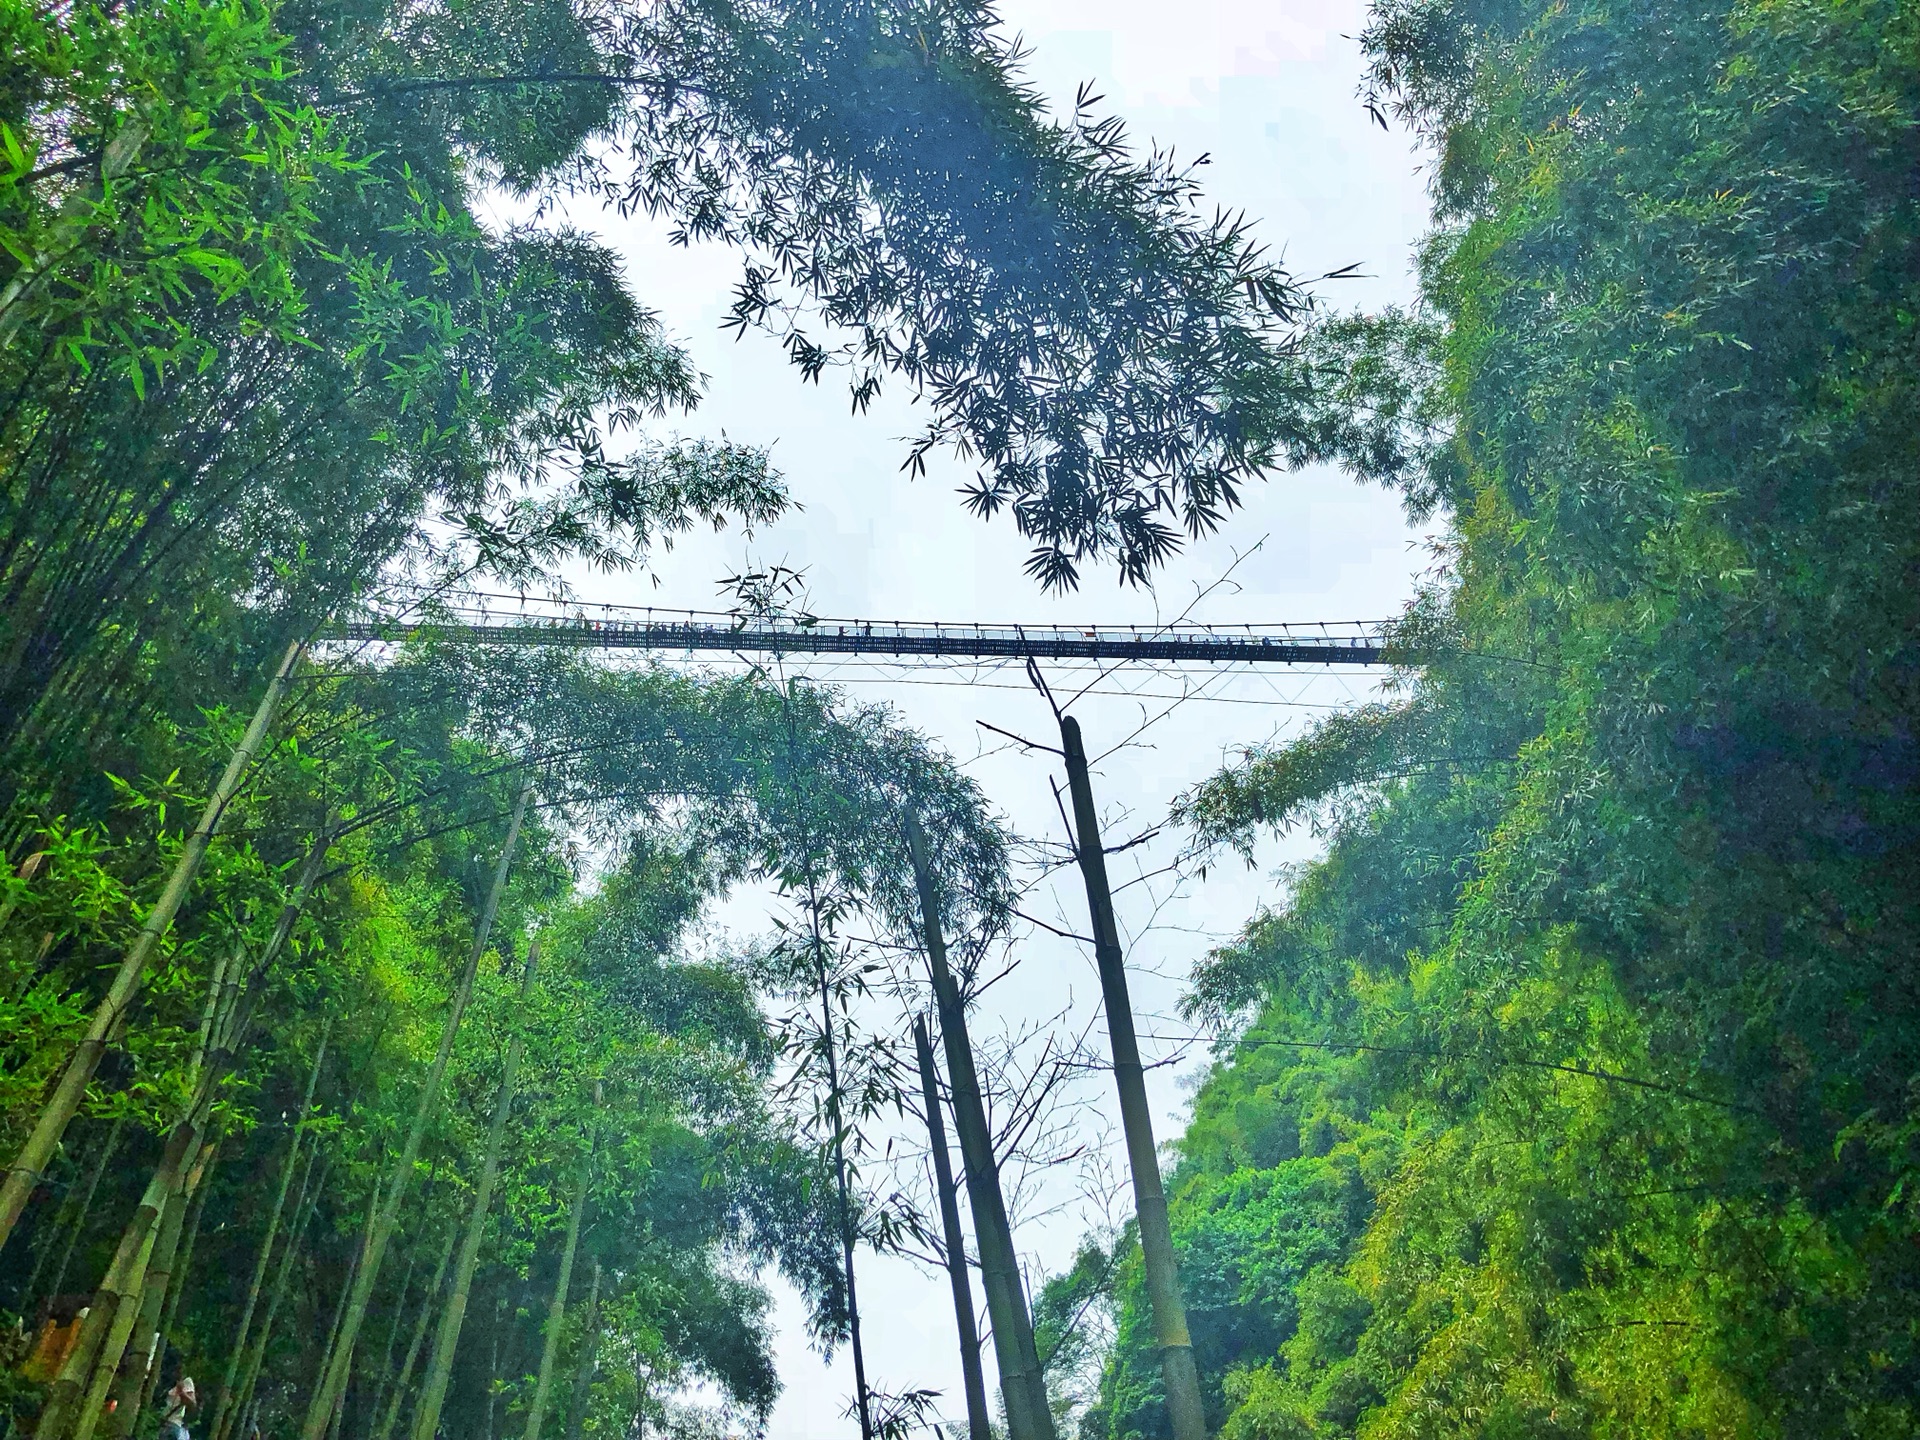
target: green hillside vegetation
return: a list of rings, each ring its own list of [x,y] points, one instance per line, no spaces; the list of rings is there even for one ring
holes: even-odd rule
[[[1920,204],[1920,16],[1898,3],[1574,4],[1381,4],[1367,34],[1376,104],[1433,141],[1438,225],[1423,257],[1424,312],[1362,328],[1373,353],[1437,378],[1427,417],[1449,437],[1387,478],[1445,517],[1436,580],[1398,630],[1411,663],[1398,699],[1328,721],[1293,744],[1258,748],[1183,801],[1183,817],[1222,863],[1267,828],[1316,825],[1329,849],[1197,977],[1190,1005],[1228,1030],[1178,1148],[1174,1217],[1202,1369],[1223,1437],[1900,1437],[1920,1430],[1920,1054],[1916,1049],[1916,635],[1920,635]],[[1122,1248],[1115,1350],[1080,1433],[1114,1440],[1164,1434],[1136,1267]]]
[[[985,0],[0,1],[0,1219],[0,1438],[146,1440],[175,1378],[196,1377],[203,1440],[634,1440],[755,1431],[778,1396],[769,1286],[790,1282],[818,1350],[859,1349],[854,1254],[931,1254],[963,1225],[906,1193],[901,1125],[945,1084],[1006,1405],[971,1407],[971,1440],[1051,1440],[1047,1407],[1082,1440],[1171,1440],[1161,1341],[1187,1439],[1904,1440],[1920,1416],[1920,9],[1901,0],[1375,0],[1360,104],[1429,144],[1435,208],[1416,307],[1342,315],[1293,279],[1170,156],[1136,149],[1093,97],[1051,114]],[[797,680],[454,643],[448,597],[563,590],[566,573],[633,572],[693,526],[766,526],[801,499],[764,450],[689,434],[708,384],[600,239],[554,220],[598,202],[740,252],[729,326],[782,346],[803,381],[839,377],[858,412],[892,383],[925,402],[902,470],[949,450],[974,469],[958,505],[1020,534],[1037,588],[1149,580],[1180,546],[1226,526],[1250,483],[1314,461],[1396,489],[1437,538],[1422,595],[1392,627],[1390,691],[1287,742],[1259,744],[1175,806],[1195,873],[1242,863],[1273,832],[1308,827],[1325,845],[1193,979],[1188,1008],[1221,1036],[1167,1175],[1180,1274],[1149,1224],[1162,1300],[1184,1289],[1202,1394],[1150,1313],[1136,1230],[1089,1236],[1068,1271],[1032,1284],[1032,1336],[964,1020],[980,963],[1016,931],[1022,849],[963,770],[891,712]],[[904,1440],[962,1402],[862,1368],[846,1431]],[[349,646],[330,622],[367,613],[425,622],[403,642]],[[770,933],[723,943],[714,917],[748,891],[770,902]],[[923,1079],[904,1040],[951,945]],[[740,619],[780,609],[786,578],[739,577]]]
[[[384,1440],[409,1419],[448,1305],[458,1296],[483,1340],[450,1352],[448,1429],[523,1430],[550,1333],[548,1429],[572,1435],[623,1429],[698,1378],[749,1421],[777,1395],[763,1287],[741,1265],[777,1267],[808,1297],[823,1344],[846,1333],[835,1219],[819,1136],[771,1091],[781,1040],[762,1007],[778,989],[763,960],[688,958],[682,946],[709,904],[740,880],[831,879],[843,903],[882,913],[905,881],[872,840],[903,796],[951,822],[945,855],[991,881],[1000,844],[968,786],[885,716],[751,680],[699,682],[653,670],[616,674],[566,658],[476,657],[424,650],[395,665],[336,668],[305,688],[270,760],[234,807],[144,988],[143,1022],[113,1052],[28,1211],[12,1293],[28,1306],[83,1302],[123,1239],[168,1137],[218,1055],[221,1027],[251,1010],[236,1066],[214,1090],[190,1194],[174,1201],[176,1264],[193,1282],[156,1292],[170,1309],[168,1374],[195,1374],[229,1434],[244,1413],[282,1432],[301,1423],[333,1347],[368,1237],[397,1184],[408,1187],[362,1333],[352,1395],[355,1427]],[[108,822],[40,829],[38,859],[6,885],[7,1143],[17,1149],[51,1073],[88,1022],[88,972],[129,942],[153,882],[152,858],[177,852],[177,814],[198,808],[176,775],[123,783]],[[471,1002],[416,1157],[398,1166],[462,962],[482,947]],[[469,1223],[483,1161],[499,1166],[476,1269],[461,1279],[454,1239]],[[524,786],[534,794],[489,934],[484,927],[503,841]],[[175,737],[183,774],[237,729],[218,714],[206,728]],[[524,1046],[504,1145],[488,1141],[506,1054]],[[32,1366],[9,1373],[6,1400],[24,1420],[50,1393]],[[614,856],[590,889],[578,883],[576,845],[597,835]],[[278,960],[262,947],[285,898],[305,899]],[[546,1321],[567,1254],[574,1302],[559,1329]],[[544,749],[514,746],[514,730],[538,724]],[[28,1327],[9,1342],[20,1365],[37,1333]],[[309,896],[299,890],[313,856],[324,855]]]

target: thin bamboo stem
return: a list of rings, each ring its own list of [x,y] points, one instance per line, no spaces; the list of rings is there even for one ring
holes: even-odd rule
[[[469,1302],[471,1286],[490,1211],[505,1135],[514,1099],[516,1075],[525,1049],[524,1027],[516,1026],[502,1069],[489,1130],[486,1153],[456,1263],[450,1297],[442,1316],[412,1427],[412,1440],[434,1440]],[[537,938],[530,944],[520,992],[520,1012],[523,1017],[533,993],[540,947]]]
[[[234,1396],[234,1385],[246,1347],[300,1153],[302,1142],[328,1045],[332,1022],[330,1016],[321,1032],[298,1116],[293,1126],[274,1201],[249,1283],[240,1319],[221,1381],[208,1433],[216,1440],[223,1436]]]
[[[1074,819],[1076,851],[1087,892],[1115,1076],[1134,1191],[1142,1254],[1173,1440],[1206,1440],[1205,1411],[1187,1323],[1125,972],[1082,734],[1076,718],[1062,715],[1060,725]]]
[[[602,1280],[601,1260],[595,1257],[581,1345],[572,1384],[565,1440],[581,1440],[597,1366],[597,1355],[601,1324],[599,1303]]]
[[[590,1188],[594,1145],[590,1140],[583,1154],[575,1183],[567,1231],[556,1281],[548,1312],[541,1358],[533,1394],[529,1405],[524,1440],[539,1440],[548,1393],[557,1359],[571,1279]],[[597,1116],[602,1098],[602,1087],[596,1082],[594,1093],[594,1111]]]
[[[198,1149],[200,1127],[190,1122],[175,1126],[163,1155],[100,1283],[96,1288],[73,1348],[50,1389],[35,1430],[35,1440],[64,1440],[76,1423],[91,1421],[80,1407],[98,1371],[102,1390],[98,1403],[104,1404],[104,1386],[109,1383],[133,1326],[138,1294],[152,1250],[157,1225],[187,1157]]]
[[[956,1131],[961,1149],[1001,1385],[1012,1440],[1054,1440],[1055,1431],[1046,1395],[988,1124],[967,1027],[964,1003],[949,967],[938,896],[923,834],[916,818],[909,814],[905,829],[922,913],[923,933],[947,1061]]]
[[[372,1235],[368,1263],[360,1275],[347,1313],[345,1342],[317,1386],[301,1432],[301,1440],[323,1440],[335,1401],[345,1386],[353,1348],[389,1238],[396,1227],[408,1180],[437,1106],[451,1052],[504,891],[513,853],[531,793],[531,776],[518,792],[488,898],[476,929],[474,943],[452,999],[437,1051],[422,1088],[404,1147],[396,1183]]]
[[[124,1118],[116,1118],[110,1127],[84,1191],[79,1200],[48,1294],[53,1297],[60,1294],[78,1241],[85,1230],[95,1194],[124,1131]]]
[[[459,1226],[450,1224],[445,1242],[431,1280],[422,1298],[408,1347],[393,1391],[375,1432],[374,1440],[389,1440],[396,1426],[405,1399],[410,1392],[409,1383],[425,1341],[426,1334],[460,1234]]]
[[[291,682],[305,646],[297,641],[288,649],[193,831],[189,834],[163,892],[147,916],[53,1092],[0,1187],[0,1250],[5,1246],[28,1199],[82,1101],[112,1035],[131,1007],[147,964],[196,877],[203,858],[268,731]]]
[[[412,1280],[418,1267],[417,1247],[410,1247],[407,1265],[395,1300],[379,1371],[380,1382],[368,1411],[368,1433],[383,1408],[394,1381],[394,1351],[399,1334],[404,1327],[405,1305],[411,1293]]]
[[[816,920],[814,934],[823,1023],[823,1037],[828,1065],[828,1103],[838,1202],[838,1215],[850,1341],[855,1374],[857,1415],[863,1440],[873,1440],[874,1433],[857,1297],[855,1269],[855,1237],[850,1200],[837,1055],[834,1047],[831,1002],[827,972]]]
[[[183,1174],[168,1197],[141,1284],[129,1343],[118,1358],[111,1383],[112,1409],[107,1418],[107,1435],[120,1440],[131,1434],[156,1344],[166,1296],[184,1228],[192,1182],[204,1164],[207,1152],[203,1145],[195,1165]]]
[[[212,1191],[212,1172],[218,1161],[217,1145],[206,1163],[206,1172],[194,1186],[194,1197],[181,1252],[175,1267],[165,1308],[157,1335],[154,1354],[147,1371],[145,1388],[141,1396],[137,1415],[144,1415],[151,1403],[162,1370],[169,1337],[173,1332],[188,1277],[207,1200]]]
[[[224,1425],[231,1427],[246,1414],[251,1403],[280,1308],[286,1294],[304,1236],[325,1186],[329,1166],[320,1166],[320,1185],[312,1186],[318,1153],[310,1150],[281,1263],[249,1356],[244,1366],[237,1402],[225,1418]],[[213,1440],[225,1440],[230,1430],[223,1430],[213,1435]]]
[[[991,1420],[987,1405],[979,1337],[950,1155],[943,1119],[937,1072],[925,1016],[915,1015],[914,1036],[942,1224],[948,1274],[955,1312],[970,1440],[993,1440]]]

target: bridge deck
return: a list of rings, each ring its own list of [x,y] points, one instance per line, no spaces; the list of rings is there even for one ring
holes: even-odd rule
[[[682,652],[797,654],[808,653],[996,659],[1063,658],[1268,665],[1377,665],[1385,662],[1377,626],[1179,627],[1153,628],[965,625],[843,620],[726,622],[689,619],[595,619],[577,616],[494,623],[482,621],[410,625],[360,621],[335,627],[332,638],[363,642],[396,642],[427,633],[482,644],[547,645]]]

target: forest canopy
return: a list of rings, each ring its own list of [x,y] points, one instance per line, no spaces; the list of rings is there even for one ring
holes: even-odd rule
[[[698,1435],[763,1425],[777,1394],[768,1283],[791,1284],[819,1349],[851,1349],[862,1440],[899,1440],[932,1422],[934,1393],[883,1387],[861,1360],[855,1251],[909,1255],[950,1271],[971,1440],[1303,1440],[1307,1437],[1910,1437],[1920,1430],[1920,889],[1914,678],[1920,674],[1920,15],[1898,0],[1374,0],[1357,105],[1428,147],[1434,207],[1411,306],[1339,314],[1090,94],[1050,110],[989,5],[968,0],[497,0],[73,3],[0,3],[0,1136],[0,1435],[143,1436],[187,1402],[210,1440]],[[1436,567],[1385,638],[1392,679],[1370,702],[1244,752],[1173,807],[1194,881],[1300,826],[1323,843],[1191,978],[1185,1010],[1219,1037],[1160,1193],[1104,857],[1077,722],[1059,711],[1068,850],[1048,861],[1083,878],[1109,1020],[1136,1210],[1051,1277],[1023,1275],[966,1017],[1019,913],[1019,839],[966,772],[888,709],[761,669],[731,676],[550,648],[478,649],[433,624],[447,595],[641,569],[694,526],[769,526],[806,497],[763,449],[687,434],[709,385],[600,237],[552,218],[597,204],[738,254],[727,320],[866,407],[891,383],[923,402],[904,472],[945,451],[971,471],[956,505],[1022,535],[1037,589],[1150,581],[1181,547],[1228,526],[1247,489],[1314,462],[1393,489],[1437,530]],[[961,1162],[929,1207],[891,1187],[893,1127],[911,1118],[944,1161],[949,1116]],[[713,915],[751,890],[774,918],[751,942],[716,941]],[[337,621],[400,611],[425,625],[354,646]]]
[[[1174,1226],[1213,1423],[1235,1440],[1328,1436],[1898,1436],[1920,1425],[1916,945],[1916,484],[1920,28],[1906,5],[1389,3],[1367,30],[1372,102],[1428,139],[1439,157],[1420,315],[1382,320],[1377,341],[1438,358],[1432,409],[1444,434],[1399,482],[1445,507],[1445,573],[1399,626],[1409,667],[1397,696],[1245,755],[1179,808],[1202,853],[1242,851],[1271,829],[1317,825],[1328,851],[1195,976],[1189,1007],[1226,1027],[1172,1177]],[[1119,1338],[1080,1426],[1088,1440],[1165,1434],[1137,1267],[1122,1246],[1107,1291]]]

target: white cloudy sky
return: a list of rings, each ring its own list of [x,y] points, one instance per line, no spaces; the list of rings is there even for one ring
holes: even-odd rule
[[[650,578],[581,579],[586,599],[712,609],[717,579],[753,562],[804,567],[815,613],[888,619],[1144,622],[1173,616],[1233,567],[1232,584],[1212,590],[1194,615],[1210,621],[1334,621],[1385,616],[1407,598],[1428,554],[1391,497],[1323,472],[1273,477],[1222,535],[1190,550],[1149,592],[1123,591],[1098,573],[1075,596],[1044,597],[1021,574],[1026,548],[1009,524],[982,524],[963,514],[953,490],[967,475],[951,466],[909,483],[898,468],[916,417],[898,395],[856,419],[833,381],[806,387],[764,336],[736,342],[718,332],[738,256],[712,250],[677,251],[646,225],[583,215],[626,254],[634,286],[711,376],[710,399],[682,429],[769,445],[805,509],[755,537],[700,537],[660,559]],[[1315,276],[1358,261],[1368,276],[1327,292],[1340,305],[1376,306],[1411,296],[1410,255],[1426,214],[1420,168],[1404,137],[1372,126],[1357,97],[1361,0],[1002,0],[1004,20],[1032,45],[1031,75],[1059,103],[1092,79],[1133,132],[1189,156],[1208,153],[1211,196],[1256,218],[1259,231],[1296,274]],[[1115,834],[1152,824],[1172,797],[1211,772],[1235,747],[1282,733],[1365,694],[1365,679],[1281,674],[1217,681],[1104,763],[1096,782]],[[1047,713],[1016,671],[961,673],[886,671],[820,664],[809,671],[891,705],[961,758],[1023,833],[1060,838],[1044,760],[1004,750],[976,721],[1045,738]],[[1150,1054],[1175,1054],[1181,1027],[1172,1019],[1182,975],[1205,946],[1230,934],[1277,885],[1271,872],[1215,873],[1175,895],[1141,884],[1121,896],[1142,1031]],[[958,1365],[944,1282],[903,1261],[862,1258],[870,1374],[885,1388],[938,1387],[959,1413]],[[979,1025],[987,1036],[1063,1012],[1069,1030],[1098,1017],[1091,955],[1039,935],[1021,946],[1022,969],[992,993]],[[769,1426],[775,1440],[857,1434],[843,1412],[852,1381],[844,1353],[829,1367],[805,1346],[792,1296],[777,1303],[784,1393]],[[1064,1172],[1039,1183],[1018,1239],[1032,1268],[1062,1263],[1093,1212]],[[1074,707],[1097,752],[1167,707],[1152,701],[1095,692]],[[1176,1133],[1189,1079],[1206,1057],[1190,1047],[1185,1063],[1152,1071],[1162,1137]],[[1084,898],[1066,886],[1032,897],[1034,912],[1084,929]],[[1166,846],[1129,856],[1149,869],[1165,860]],[[1304,840],[1272,851],[1272,863],[1307,853]],[[1170,680],[1133,681],[1133,688],[1170,695]],[[726,923],[750,929],[756,918],[735,908]],[[1112,1114],[1109,1089],[1084,1096]]]

